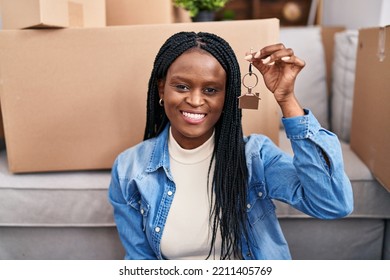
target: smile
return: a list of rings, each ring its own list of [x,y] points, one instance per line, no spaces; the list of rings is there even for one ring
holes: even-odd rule
[[[183,111],[182,111],[182,114],[187,118],[194,120],[199,120],[203,119],[206,115],[207,114],[191,113]]]

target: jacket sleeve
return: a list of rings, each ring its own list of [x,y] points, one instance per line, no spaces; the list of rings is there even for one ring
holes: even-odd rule
[[[118,158],[114,164],[112,169],[108,195],[109,201],[113,207],[114,213],[114,218],[121,242],[125,250],[125,259],[142,260],[146,260],[157,259],[147,239],[143,223],[143,213],[142,208],[137,197],[137,193],[129,191],[128,185],[129,183],[127,179],[120,179],[118,175]]]
[[[295,208],[311,216],[324,219],[331,219],[344,217],[352,212],[353,208],[353,199],[351,183],[344,171],[343,157],[339,140],[335,134],[321,127],[316,119],[309,110],[305,110],[305,116],[282,119],[287,135],[291,142],[294,154],[293,160],[285,155],[281,155],[274,149],[269,149],[266,157],[265,170],[265,176],[271,197],[287,203],[291,205]]]

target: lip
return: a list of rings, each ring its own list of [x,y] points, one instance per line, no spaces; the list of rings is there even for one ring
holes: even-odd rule
[[[181,110],[180,112],[182,116],[185,121],[191,124],[198,124],[204,121],[207,115],[206,113],[196,112]]]

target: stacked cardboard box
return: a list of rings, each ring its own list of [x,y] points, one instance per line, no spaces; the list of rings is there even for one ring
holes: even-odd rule
[[[145,0],[141,1],[133,0],[106,0],[107,16],[107,26],[122,25],[147,24],[164,24],[173,22],[173,9],[171,0],[162,0],[158,1],[152,0]]]
[[[106,0],[107,20],[107,26],[129,25],[144,24],[158,24],[177,23],[192,22],[188,12],[182,8],[175,7],[172,3],[172,0],[161,0],[157,1],[153,0],[145,0],[141,1],[135,0]]]
[[[12,0],[0,0],[1,28],[6,30],[11,29],[42,28],[86,27],[102,27],[106,26],[106,17],[105,0],[96,0],[92,1],[88,0],[20,0],[16,1]],[[4,132],[0,108],[0,149],[4,147]]]
[[[1,0],[2,21],[3,29],[45,28],[78,27],[102,27],[106,25],[105,4],[105,0],[96,0],[92,1],[84,0],[20,0],[16,1],[12,0]]]
[[[154,58],[160,46],[172,34],[182,30],[193,31],[209,31],[220,35],[230,42],[238,57],[242,73],[248,70],[248,64],[243,57],[250,48],[259,49],[267,44],[276,43],[279,39],[279,22],[275,19],[227,22],[186,23],[170,24],[120,26],[97,28],[76,28],[33,30],[12,30],[0,32],[0,61],[2,70],[1,81],[2,86],[1,99],[9,169],[14,173],[71,170],[109,169],[118,153],[142,140],[146,115],[146,94],[148,81]],[[256,90],[261,92],[260,110],[249,110],[244,112],[244,129],[246,134],[256,132],[266,134],[278,143],[278,110],[272,94],[271,95],[260,82]]]

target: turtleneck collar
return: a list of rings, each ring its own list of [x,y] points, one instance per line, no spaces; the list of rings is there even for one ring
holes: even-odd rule
[[[194,149],[183,149],[177,142],[172,135],[171,128],[169,128],[168,148],[171,158],[180,163],[185,164],[196,164],[210,158],[214,150],[214,146],[215,132],[213,132],[212,136],[204,143],[200,146]]]

